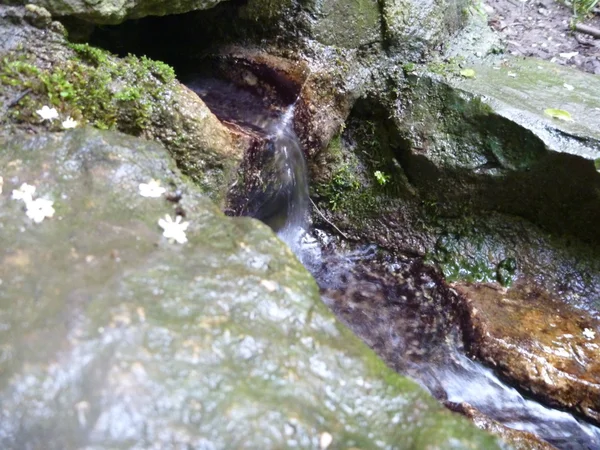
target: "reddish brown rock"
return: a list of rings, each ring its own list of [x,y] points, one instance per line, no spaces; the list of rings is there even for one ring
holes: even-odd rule
[[[446,402],[445,406],[451,410],[460,413],[468,418],[479,428],[497,436],[510,445],[515,450],[555,450],[555,447],[530,432],[512,429],[501,424],[482,413],[471,405],[465,402],[460,403]]]
[[[583,311],[575,310],[538,289],[521,283],[508,290],[491,285],[459,284],[453,286],[462,296],[463,327],[469,351],[475,356],[490,365],[502,376],[516,386],[549,405],[566,409],[585,417],[596,424],[600,424],[600,322]]]

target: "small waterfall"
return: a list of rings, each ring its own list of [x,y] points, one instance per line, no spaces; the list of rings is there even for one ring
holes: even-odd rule
[[[310,205],[306,161],[294,129],[293,121],[296,105],[274,108],[259,97],[235,86],[218,80],[198,79],[187,85],[199,94],[221,120],[239,125],[260,137],[266,144],[247,161],[246,172],[250,174],[239,192],[233,194],[238,205],[233,213],[255,217],[268,224],[291,248],[317,280],[323,291],[323,299],[340,319],[375,350],[387,363],[401,373],[411,376],[437,397],[452,402],[467,402],[492,418],[514,429],[530,431],[561,449],[600,449],[600,429],[579,420],[567,413],[543,406],[522,396],[517,390],[505,384],[490,370],[465,356],[456,323],[448,322],[444,328],[428,327],[427,320],[433,313],[429,309],[435,302],[430,301],[438,283],[421,264],[409,258],[402,260],[392,258],[376,261],[377,249],[370,245],[347,250],[336,247],[335,240],[322,231],[309,229],[309,211]],[[391,272],[402,274],[405,285],[399,286],[389,282]],[[418,293],[415,285],[425,286]]]
[[[278,236],[291,247],[296,254],[300,254],[302,237],[306,234],[308,226],[308,218],[309,198],[307,169],[305,158],[294,129],[293,121],[295,109],[295,103],[284,112],[279,121],[273,124],[269,139],[274,148],[274,154],[275,164],[282,180],[281,187],[285,203],[285,219],[282,226],[277,229]]]

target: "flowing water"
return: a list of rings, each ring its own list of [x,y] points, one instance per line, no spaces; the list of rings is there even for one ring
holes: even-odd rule
[[[314,276],[321,287],[324,302],[389,365],[401,373],[410,376],[440,400],[454,403],[467,402],[485,414],[511,428],[532,432],[561,449],[600,449],[600,429],[576,419],[568,413],[545,407],[522,396],[518,391],[499,380],[491,370],[465,356],[458,320],[452,316],[453,295],[434,270],[424,264],[422,259],[390,255],[373,246],[351,246],[319,230],[309,230],[309,200],[307,171],[303,153],[293,128],[294,105],[278,108],[264,103],[261,97],[227,83],[211,79],[196,79],[188,85],[197,92],[221,120],[233,127],[240,127],[263,143],[250,158],[250,168],[257,174],[255,179],[246,180],[245,186],[236,186],[232,191],[236,204],[231,211],[258,218],[270,225],[293,250]]]

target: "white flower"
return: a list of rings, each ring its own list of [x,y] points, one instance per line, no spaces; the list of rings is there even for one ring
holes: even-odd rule
[[[512,72],[508,72],[508,74],[506,74],[510,77],[515,78],[517,77],[517,74]]]
[[[168,213],[164,219],[159,219],[158,224],[163,230],[163,236],[170,240],[173,240],[181,244],[186,243],[187,239],[185,232],[189,225],[189,222],[182,222],[182,217],[177,215],[174,222]]]
[[[44,105],[41,109],[36,111],[36,112],[42,119],[42,121],[46,120],[50,120],[51,121],[59,117],[57,110],[54,108],[49,108],[48,106]]]
[[[585,328],[583,332],[584,337],[585,337],[590,340],[594,339],[596,335],[596,334],[592,329],[586,328]]]
[[[18,190],[12,190],[12,199],[17,200],[22,200],[26,203],[31,202],[33,198],[33,194],[36,192],[36,187],[32,185],[26,184],[28,183],[23,183]]]
[[[139,194],[144,197],[151,197],[156,198],[162,196],[166,191],[166,189],[160,186],[159,182],[152,180],[148,183],[140,183],[138,187],[139,189]]]
[[[69,116],[67,119],[62,122],[62,127],[65,129],[71,129],[77,127],[78,123],[78,122],[74,120]]]
[[[46,217],[50,218],[54,215],[55,211],[53,207],[53,201],[41,198],[35,199],[37,200],[26,201],[26,206],[27,210],[26,212],[27,216],[37,223],[41,223]]]
[[[4,177],[0,176],[0,194],[2,193],[3,187],[3,178]]]

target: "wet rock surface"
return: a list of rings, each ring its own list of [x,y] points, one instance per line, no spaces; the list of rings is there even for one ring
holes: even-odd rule
[[[482,429],[498,435],[515,450],[553,450],[555,447],[540,439],[534,434],[524,431],[515,430],[507,427],[491,419],[477,410],[467,403],[457,403],[445,402],[445,405],[452,410],[460,413],[472,420],[475,425]]]
[[[157,54],[188,67],[224,56],[244,68],[228,77],[272,100],[288,89],[282,107],[297,99],[296,129],[311,163],[317,188],[313,194],[327,225],[340,226],[342,236],[366,240],[405,254],[422,256],[439,265],[447,279],[532,283],[563,297],[564,302],[597,315],[598,309],[598,165],[597,102],[586,80],[540,63],[544,70],[536,71],[537,62],[487,61],[474,66],[475,78],[460,77],[460,66],[447,61],[418,66],[407,62],[422,62],[468,19],[467,1],[434,2],[385,1],[380,6],[368,1],[300,4],[296,2],[252,0],[242,5],[226,1],[205,13],[170,18],[168,28],[153,19],[136,22],[134,34],[112,29],[119,53],[126,54],[129,48],[121,45],[134,35],[138,55],[156,47]],[[355,267],[350,275],[354,280],[341,296],[332,290],[328,305],[395,368],[431,380],[431,391],[442,399],[449,391],[435,371],[447,368],[461,390],[474,363],[461,354],[461,343],[453,297],[434,270],[417,258],[382,273],[370,262]],[[118,124],[136,125],[136,134],[161,139],[199,182],[209,186],[226,184],[222,162],[234,165],[241,159],[235,149],[263,147],[265,140],[259,129],[249,133],[233,122],[219,128],[214,147],[180,134],[190,128],[198,140],[207,132],[198,121],[208,118],[218,124],[201,102],[179,85],[161,81],[157,92],[154,79],[169,73],[155,67],[139,76],[124,75],[128,87],[149,79],[154,95],[141,97],[152,107],[149,124],[139,110],[135,92],[116,87],[118,111],[127,111],[128,117],[119,116]],[[62,28],[41,10],[24,20],[38,29],[35,42],[49,42],[63,52]],[[568,125],[543,116],[544,108],[566,108],[576,120]],[[77,424],[88,423],[91,400],[77,400]],[[558,439],[564,448],[576,448],[591,440],[575,440],[569,429]],[[53,52],[41,46],[41,69],[49,70]],[[10,46],[14,35],[24,43],[29,39],[7,27],[4,33]],[[144,382],[145,361],[129,371]],[[177,112],[175,117],[154,114],[164,108]],[[27,85],[11,93],[11,99],[19,100]],[[206,348],[192,344],[194,358]],[[122,379],[127,367],[115,369],[107,364]],[[476,379],[483,386],[490,373]],[[107,318],[100,327],[106,329],[113,323]],[[504,402],[493,411],[502,416]],[[563,84],[573,78],[572,92]],[[97,58],[88,48],[82,56]],[[119,352],[128,353],[129,347],[116,347]],[[137,120],[147,125],[143,134]],[[184,97],[171,103],[172,95]],[[231,43],[243,45],[232,51]],[[384,286],[374,293],[372,285]]]
[[[495,286],[455,284],[454,288],[463,296],[464,328],[469,349],[476,357],[486,362],[514,385],[549,404],[573,411],[600,425],[600,322],[582,311],[570,308],[561,301],[529,286],[516,285],[507,290]]]
[[[521,395],[518,391],[500,381],[492,371],[465,355],[464,342],[469,348],[471,332],[464,320],[461,306],[465,300],[443,282],[441,274],[419,258],[394,255],[374,246],[356,247],[337,246],[336,239],[317,229],[316,234],[323,244],[321,258],[311,257],[311,250],[308,246],[303,253],[303,261],[318,281],[326,304],[391,367],[416,379],[449,408],[467,416],[478,426],[500,437],[515,448],[559,448],[569,450],[595,448],[600,444],[600,432],[593,426],[576,420],[570,414],[546,407]],[[534,347],[536,334],[532,334]]]
[[[319,299],[316,284],[292,254],[266,227],[249,218],[228,219],[180,174],[161,145],[120,134],[87,128],[63,133],[14,134],[4,131],[0,138],[3,185],[0,197],[0,343],[0,440],[3,448],[117,448],[135,445],[146,448],[187,447],[317,448],[321,440],[332,440],[332,448],[409,446],[413,448],[498,448],[494,440],[442,408],[413,382],[390,371],[326,309]],[[25,182],[36,186],[35,197],[53,201],[55,215],[36,224],[26,216],[22,201],[10,197]],[[169,243],[157,225],[158,218],[178,212],[190,223],[185,244]],[[140,196],[138,185],[155,178],[167,190],[161,199]]]

